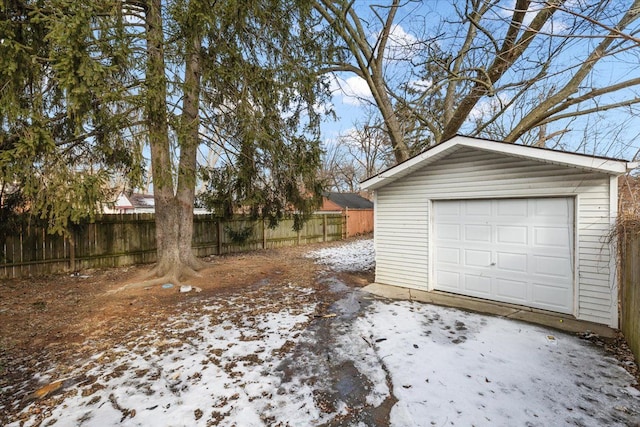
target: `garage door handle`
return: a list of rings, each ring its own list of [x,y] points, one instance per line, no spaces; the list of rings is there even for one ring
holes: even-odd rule
[[[495,266],[496,264],[497,263],[493,262],[489,265],[491,266]]]

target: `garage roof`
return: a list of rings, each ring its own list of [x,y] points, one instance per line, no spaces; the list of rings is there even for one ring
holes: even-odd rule
[[[614,175],[621,175],[637,167],[638,162],[629,162],[625,160],[567,152],[544,148],[520,145],[510,143],[457,135],[449,140],[434,146],[411,158],[395,166],[367,179],[361,183],[361,189],[374,190],[390,183],[412,172],[451,154],[461,148],[465,147],[543,162],[588,170]]]

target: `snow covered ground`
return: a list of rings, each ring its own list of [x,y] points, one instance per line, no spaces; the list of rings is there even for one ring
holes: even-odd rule
[[[326,265],[335,271],[365,271],[373,269],[375,262],[375,257],[373,239],[364,239],[362,240],[356,240],[346,245],[335,246],[312,251],[307,254],[307,257],[315,259],[318,264]]]
[[[391,391],[398,401],[391,411],[391,426],[473,425],[502,426],[526,425],[531,426],[572,425],[584,426],[640,425],[640,393],[633,385],[635,381],[615,358],[606,356],[601,349],[578,337],[535,325],[415,302],[376,300],[352,325],[348,334],[343,336],[345,358],[350,353],[361,373],[370,378],[375,378],[377,386],[368,398],[373,403],[381,402]],[[369,240],[341,247],[324,249],[314,253],[323,263],[339,271],[348,270],[347,260],[358,266],[370,266],[368,256],[373,257],[373,243]],[[393,388],[390,392],[384,382],[384,371],[388,372]]]
[[[201,301],[167,322],[161,330],[151,330],[141,339],[138,335],[114,350],[99,354],[66,371],[65,379],[56,377],[56,367],[41,376],[42,383],[73,378],[74,384],[52,407],[33,409],[42,403],[35,401],[21,410],[24,425],[47,425],[55,420],[55,426],[197,426],[201,425],[246,426],[380,425],[348,414],[366,407],[377,407],[394,396],[396,400],[390,411],[390,426],[463,426],[636,425],[640,420],[640,393],[632,386],[634,379],[614,360],[593,344],[570,335],[514,321],[413,302],[381,300],[343,286],[344,299],[331,308],[337,316],[318,319],[312,288],[297,285],[284,288],[285,301],[276,300],[267,288],[229,297]],[[308,254],[328,269],[343,271],[369,269],[373,266],[373,246],[371,240],[359,240],[348,244],[324,249]],[[343,386],[332,381],[332,366],[354,366],[366,386],[352,388],[363,393],[361,405],[347,394],[335,392]],[[338,396],[328,407],[319,396]],[[320,339],[327,353],[314,351]],[[346,419],[356,420],[349,424],[339,423]]]
[[[606,357],[589,343],[572,336],[531,325],[444,308],[409,302],[382,303],[378,301],[364,316],[356,320],[352,332],[356,336],[368,337],[378,358],[390,373],[394,394],[398,401],[391,411],[392,426],[460,425],[514,426],[535,425],[543,426],[572,425],[587,426],[632,425],[640,420],[640,393],[630,385],[634,381],[615,359]],[[372,375],[378,375],[377,367],[372,368]],[[365,375],[370,367],[363,367]]]

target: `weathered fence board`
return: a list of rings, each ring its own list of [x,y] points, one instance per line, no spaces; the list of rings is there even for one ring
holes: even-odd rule
[[[622,244],[621,268],[620,317],[620,328],[624,335],[630,348],[634,354],[637,362],[640,362],[640,234],[633,233],[626,235]]]
[[[136,264],[152,263],[156,261],[155,220],[153,214],[126,214],[122,215],[104,215],[97,218],[95,222],[75,226],[70,239],[47,234],[45,228],[26,223],[19,232],[12,236],[6,236],[5,242],[0,248],[0,278],[24,277],[94,268],[105,268]],[[299,233],[293,230],[293,219],[285,219],[274,229],[268,228],[264,221],[252,221],[244,216],[226,220],[207,215],[196,215],[194,219],[193,248],[195,255],[200,257],[260,249],[265,249],[341,239],[343,223],[341,214],[322,214],[313,216]]]

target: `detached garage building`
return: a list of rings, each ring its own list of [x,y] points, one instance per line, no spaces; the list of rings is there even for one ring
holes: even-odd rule
[[[615,248],[609,243],[608,237],[617,215],[617,177],[638,165],[621,160],[583,155],[460,136],[457,136],[361,183],[364,189],[375,190],[375,219],[376,283],[430,291],[437,290],[569,314],[580,319],[618,327],[618,303]]]

